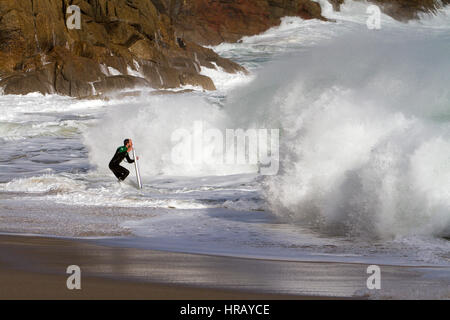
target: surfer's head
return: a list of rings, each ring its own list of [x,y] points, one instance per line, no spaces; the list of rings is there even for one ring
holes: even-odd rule
[[[132,147],[133,146],[132,141],[131,139],[125,139],[124,142],[124,146],[127,147],[130,151]]]

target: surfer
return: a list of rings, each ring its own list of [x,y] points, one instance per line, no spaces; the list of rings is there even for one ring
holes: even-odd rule
[[[128,153],[133,150],[133,144],[131,139],[124,139],[124,145],[117,149],[115,154],[109,164],[110,169],[119,180],[119,181],[123,181],[127,178],[130,173],[126,168],[119,165],[125,158],[129,164],[136,162],[132,159],[131,159]],[[135,160],[139,160],[138,156]]]

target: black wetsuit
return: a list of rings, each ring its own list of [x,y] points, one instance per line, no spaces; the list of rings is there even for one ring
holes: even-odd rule
[[[117,149],[115,154],[109,164],[109,167],[114,174],[120,181],[124,181],[126,179],[130,172],[125,168],[119,165],[126,158],[127,162],[130,163],[134,163],[134,160],[129,157],[128,151],[127,147],[123,146]]]

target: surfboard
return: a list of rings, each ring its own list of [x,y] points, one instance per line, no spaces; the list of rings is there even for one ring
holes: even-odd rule
[[[141,178],[140,173],[138,162],[136,155],[135,149],[133,147],[133,154],[135,169],[136,173],[137,183],[139,189],[142,189],[142,182]]]

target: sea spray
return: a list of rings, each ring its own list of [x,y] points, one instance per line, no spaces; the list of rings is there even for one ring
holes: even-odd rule
[[[173,140],[175,133],[182,132],[195,133],[195,124],[200,123],[204,128],[206,132],[210,129],[219,130],[225,134],[227,128],[234,129],[234,127],[227,127],[227,114],[216,105],[210,104],[202,97],[192,94],[183,94],[167,96],[153,96],[121,102],[101,120],[98,126],[90,127],[85,131],[84,138],[86,144],[89,148],[89,155],[91,163],[95,165],[99,172],[108,172],[107,163],[112,155],[116,145],[128,137],[133,139],[140,147],[141,171],[144,176],[161,174],[172,175],[223,175],[258,171],[253,164],[234,166],[223,163],[223,153],[211,152],[216,146],[214,141],[203,141],[203,146],[202,161],[193,161],[189,156],[183,161],[173,161],[174,148],[179,148],[181,142]],[[192,146],[184,144],[182,145],[190,148]]]
[[[262,96],[256,100],[267,99],[268,103],[263,108],[272,114],[275,110],[280,114],[277,120],[282,127],[281,152],[281,175],[266,178],[266,198],[275,214],[290,221],[307,224],[331,234],[385,237],[416,235],[448,236],[450,232],[450,129],[448,123],[450,64],[446,53],[450,51],[449,43],[437,37],[433,39],[407,34],[400,37],[380,33],[375,36],[364,33],[344,36],[290,60],[274,65],[247,88],[252,96],[258,96],[258,85]],[[274,69],[285,78],[273,80]],[[241,98],[234,96],[235,108],[239,109]],[[264,86],[265,81],[273,85]],[[239,121],[244,121],[241,113]]]
[[[127,135],[142,146],[143,175],[167,174],[176,175],[223,175],[253,171],[205,164],[198,165],[187,162],[184,166],[174,165],[170,157],[172,148],[171,133],[180,128],[192,128],[194,121],[202,121],[212,128],[280,128],[281,156],[280,175],[265,180],[265,197],[273,213],[286,221],[305,224],[330,234],[388,238],[412,235],[430,235],[445,236],[449,234],[450,213],[449,180],[449,102],[450,64],[446,53],[450,51],[449,42],[445,40],[445,32],[429,34],[415,34],[415,27],[410,29],[402,27],[375,31],[366,29],[336,37],[306,50],[298,52],[255,72],[252,82],[227,92],[227,99],[219,106],[196,94],[138,98],[132,101],[126,101],[110,110],[99,126],[85,131],[85,143],[89,148],[91,161],[102,172],[108,172],[104,161],[110,156],[113,140],[119,143]],[[439,185],[433,185],[439,176]]]

